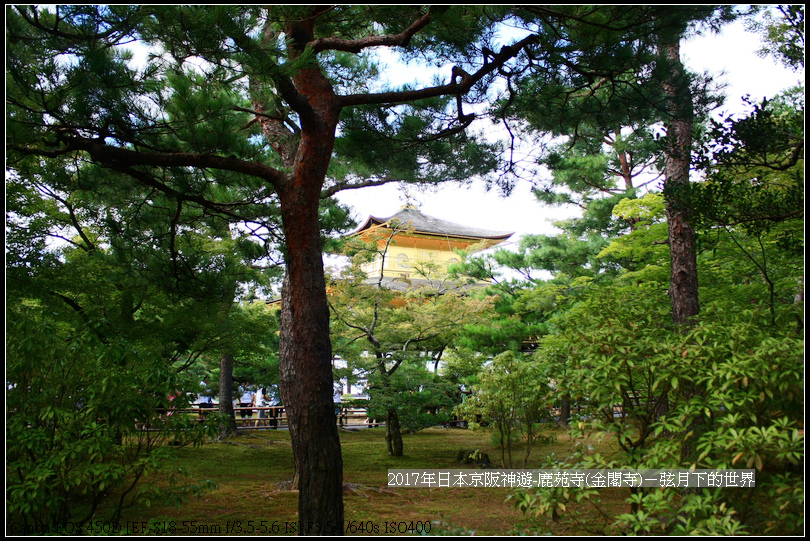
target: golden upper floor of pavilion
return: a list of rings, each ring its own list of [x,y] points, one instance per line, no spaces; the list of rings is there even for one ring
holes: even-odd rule
[[[495,231],[456,223],[426,215],[414,207],[406,206],[392,216],[383,218],[371,216],[351,235],[358,237],[367,242],[375,242],[381,255],[371,262],[366,264],[363,269],[369,277],[380,277],[415,279],[424,278],[426,271],[434,273],[446,272],[449,265],[461,260],[455,250],[463,250],[469,253],[493,247],[508,239],[514,233],[510,232]]]

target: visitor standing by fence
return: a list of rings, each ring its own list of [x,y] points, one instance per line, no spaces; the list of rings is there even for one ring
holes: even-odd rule
[[[240,407],[240,416],[243,420],[251,417],[253,411],[249,408],[252,408],[255,392],[248,381],[239,387],[241,394],[239,405]]]

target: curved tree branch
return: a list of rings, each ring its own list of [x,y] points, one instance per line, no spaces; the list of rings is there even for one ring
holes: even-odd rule
[[[398,34],[390,35],[369,36],[361,39],[350,40],[334,37],[320,38],[309,42],[308,44],[315,53],[330,50],[354,53],[358,53],[368,48],[383,46],[391,47],[402,46],[406,46],[414,35],[428,25],[432,19],[430,9],[427,13],[419,18],[404,31]]]
[[[470,91],[473,86],[487,76],[500,69],[510,60],[514,58],[527,47],[537,41],[537,36],[531,35],[511,45],[503,47],[499,53],[487,55],[487,62],[473,74],[468,74],[456,67],[453,71],[451,83],[415,90],[409,90],[337,96],[341,107],[345,107],[363,105],[398,104],[414,102],[424,99],[448,95],[460,96]]]
[[[53,150],[11,145],[6,148],[28,155],[55,157],[77,151],[86,151],[92,160],[106,167],[120,167],[129,168],[137,166],[168,167],[185,167],[206,168],[233,172],[263,178],[276,188],[288,181],[288,176],[281,171],[257,162],[248,161],[233,157],[224,157],[215,155],[178,152],[146,152],[111,146],[97,140],[63,132],[58,136],[63,147]],[[169,194],[172,189],[165,186],[154,186]],[[189,196],[175,192],[174,196],[181,195],[188,200],[194,200],[194,196]]]

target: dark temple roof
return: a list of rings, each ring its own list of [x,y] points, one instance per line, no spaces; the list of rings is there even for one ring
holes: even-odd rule
[[[506,232],[489,230],[458,224],[426,215],[411,207],[405,207],[393,216],[382,218],[371,216],[365,222],[354,234],[357,234],[376,226],[391,225],[395,222],[399,227],[411,229],[416,233],[426,234],[447,237],[459,237],[473,239],[504,240],[511,236],[514,232]]]

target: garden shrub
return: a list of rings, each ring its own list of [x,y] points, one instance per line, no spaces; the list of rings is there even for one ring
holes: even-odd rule
[[[200,443],[206,427],[197,426],[196,418],[173,411],[189,405],[184,393],[170,403],[169,394],[184,389],[175,372],[163,360],[140,355],[130,344],[100,337],[89,328],[78,330],[53,322],[31,307],[9,309],[7,325],[7,374],[6,473],[7,533],[83,533],[96,520],[118,523],[122,509],[136,502],[166,502],[201,486],[182,484],[160,488],[142,483],[147,474],[159,470],[171,453],[173,444]]]
[[[463,403],[456,407],[456,414],[468,422],[471,427],[492,426],[493,432],[501,451],[501,467],[513,468],[512,445],[521,435],[526,438],[526,451],[523,462],[525,468],[538,435],[538,423],[550,420],[551,390],[548,381],[535,363],[521,354],[508,351],[497,356],[487,364],[478,377],[479,383],[472,387],[471,394]]]
[[[386,375],[387,385],[382,384],[383,377],[376,371],[369,379],[369,403],[368,414],[370,418],[384,420],[391,409],[396,411],[401,425],[405,430],[414,431],[450,422],[452,409],[457,402],[457,387],[421,366],[403,363],[393,374]]]
[[[564,342],[570,365],[559,392],[567,392],[587,405],[583,418],[571,426],[574,436],[609,435],[617,451],[612,456],[586,452],[557,466],[570,468],[697,469],[756,468],[755,488],[691,489],[629,489],[630,512],[615,517],[614,527],[629,534],[691,534],[796,533],[803,528],[803,438],[799,430],[803,414],[803,341],[791,325],[796,316],[786,313],[775,327],[770,307],[737,308],[714,305],[704,307],[699,321],[692,327],[676,328],[669,317],[667,299],[641,288],[603,289],[556,321],[558,334],[539,349],[538,358],[558,359]],[[519,492],[514,498],[527,515],[547,515],[556,519],[576,501],[598,497],[596,491],[555,488]]]

